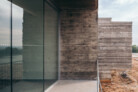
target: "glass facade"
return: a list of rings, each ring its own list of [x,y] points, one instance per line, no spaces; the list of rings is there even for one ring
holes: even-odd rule
[[[44,34],[45,34],[44,39],[44,56],[45,54],[44,61],[45,59],[44,66],[45,76],[44,74],[45,82],[45,87],[47,88],[49,84],[47,86],[47,83],[51,83],[56,82],[54,81],[58,79],[58,66],[57,68],[58,64],[58,34],[57,36],[58,32],[58,12],[56,10],[46,3],[45,6],[45,27],[44,25],[45,29]]]
[[[0,0],[0,13],[0,26],[0,92],[43,92],[58,79],[58,11],[49,4],[43,0]]]
[[[9,1],[5,0],[0,0],[0,92],[10,92],[11,88],[11,3]],[[6,89],[8,91],[3,91],[2,89]]]

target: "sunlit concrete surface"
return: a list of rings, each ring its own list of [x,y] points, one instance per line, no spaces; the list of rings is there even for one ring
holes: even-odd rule
[[[47,92],[97,92],[97,81],[85,80],[60,80],[58,81],[46,90],[44,91]]]

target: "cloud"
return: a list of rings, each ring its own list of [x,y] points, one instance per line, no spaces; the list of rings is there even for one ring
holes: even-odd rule
[[[8,16],[10,15],[11,6],[10,2],[9,2],[5,0],[1,0],[0,3],[0,17],[3,16],[7,17]]]
[[[10,32],[11,34],[10,30],[11,32],[10,27],[11,9],[11,3],[9,1],[5,0],[1,0],[0,3],[0,45],[2,44],[9,45],[10,43]],[[12,18],[13,20],[12,19],[13,31],[13,43],[18,45],[22,45],[22,31],[23,15],[23,9],[13,4],[12,10],[13,10],[12,14],[13,14]]]
[[[11,6],[11,3],[9,1],[3,0],[1,1],[0,2],[0,28],[5,28],[10,29],[10,24],[11,12],[11,8],[10,10]],[[22,30],[23,16],[23,9],[13,4],[12,7],[12,12],[13,10],[12,14],[12,18],[13,20],[12,21],[14,30],[15,29],[19,29],[17,30],[21,29]]]
[[[20,21],[23,17],[23,9],[13,4],[12,8],[13,14],[13,18],[15,19],[19,19]]]
[[[127,4],[131,4],[137,2],[137,0],[115,0],[115,3],[118,4],[122,5]]]

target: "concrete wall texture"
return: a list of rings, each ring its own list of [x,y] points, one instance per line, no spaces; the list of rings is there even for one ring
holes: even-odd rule
[[[131,67],[132,53],[132,22],[115,22],[111,21],[111,18],[99,18],[98,23],[98,41],[99,39],[98,44],[99,48],[98,57],[100,72],[101,78],[104,79],[112,77],[110,73],[112,69],[129,69]]]
[[[60,37],[61,53],[60,70],[61,74],[60,78],[63,79],[92,79],[96,78],[96,65],[97,55],[98,37],[98,29],[97,10],[83,9],[68,9],[70,10],[64,9],[66,10],[62,10],[60,14],[61,20],[61,33]]]

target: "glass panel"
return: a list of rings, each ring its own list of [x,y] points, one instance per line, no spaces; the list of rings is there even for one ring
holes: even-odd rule
[[[11,10],[11,3],[9,1],[5,0],[0,0],[0,92],[11,92],[11,84],[10,86],[11,82],[11,71],[10,73],[11,69],[11,63],[10,65],[11,61],[10,63],[11,59],[11,55],[10,54],[11,48],[10,41],[11,43],[10,39],[10,35],[11,31],[10,26]]]
[[[13,53],[12,52],[13,61],[12,59],[13,65],[12,65],[13,67],[12,69],[13,73],[13,92],[43,92],[43,50],[43,0],[12,0],[13,6],[12,5],[13,14],[13,18],[12,16],[13,22],[12,21],[13,27],[13,49],[12,47]]]
[[[52,83],[56,81],[58,77],[58,13],[55,9],[51,7],[46,3],[45,6],[45,38],[44,42],[45,40],[44,46],[45,44],[45,55],[44,53],[45,57],[45,63],[44,61],[45,65],[45,89],[49,87]]]

